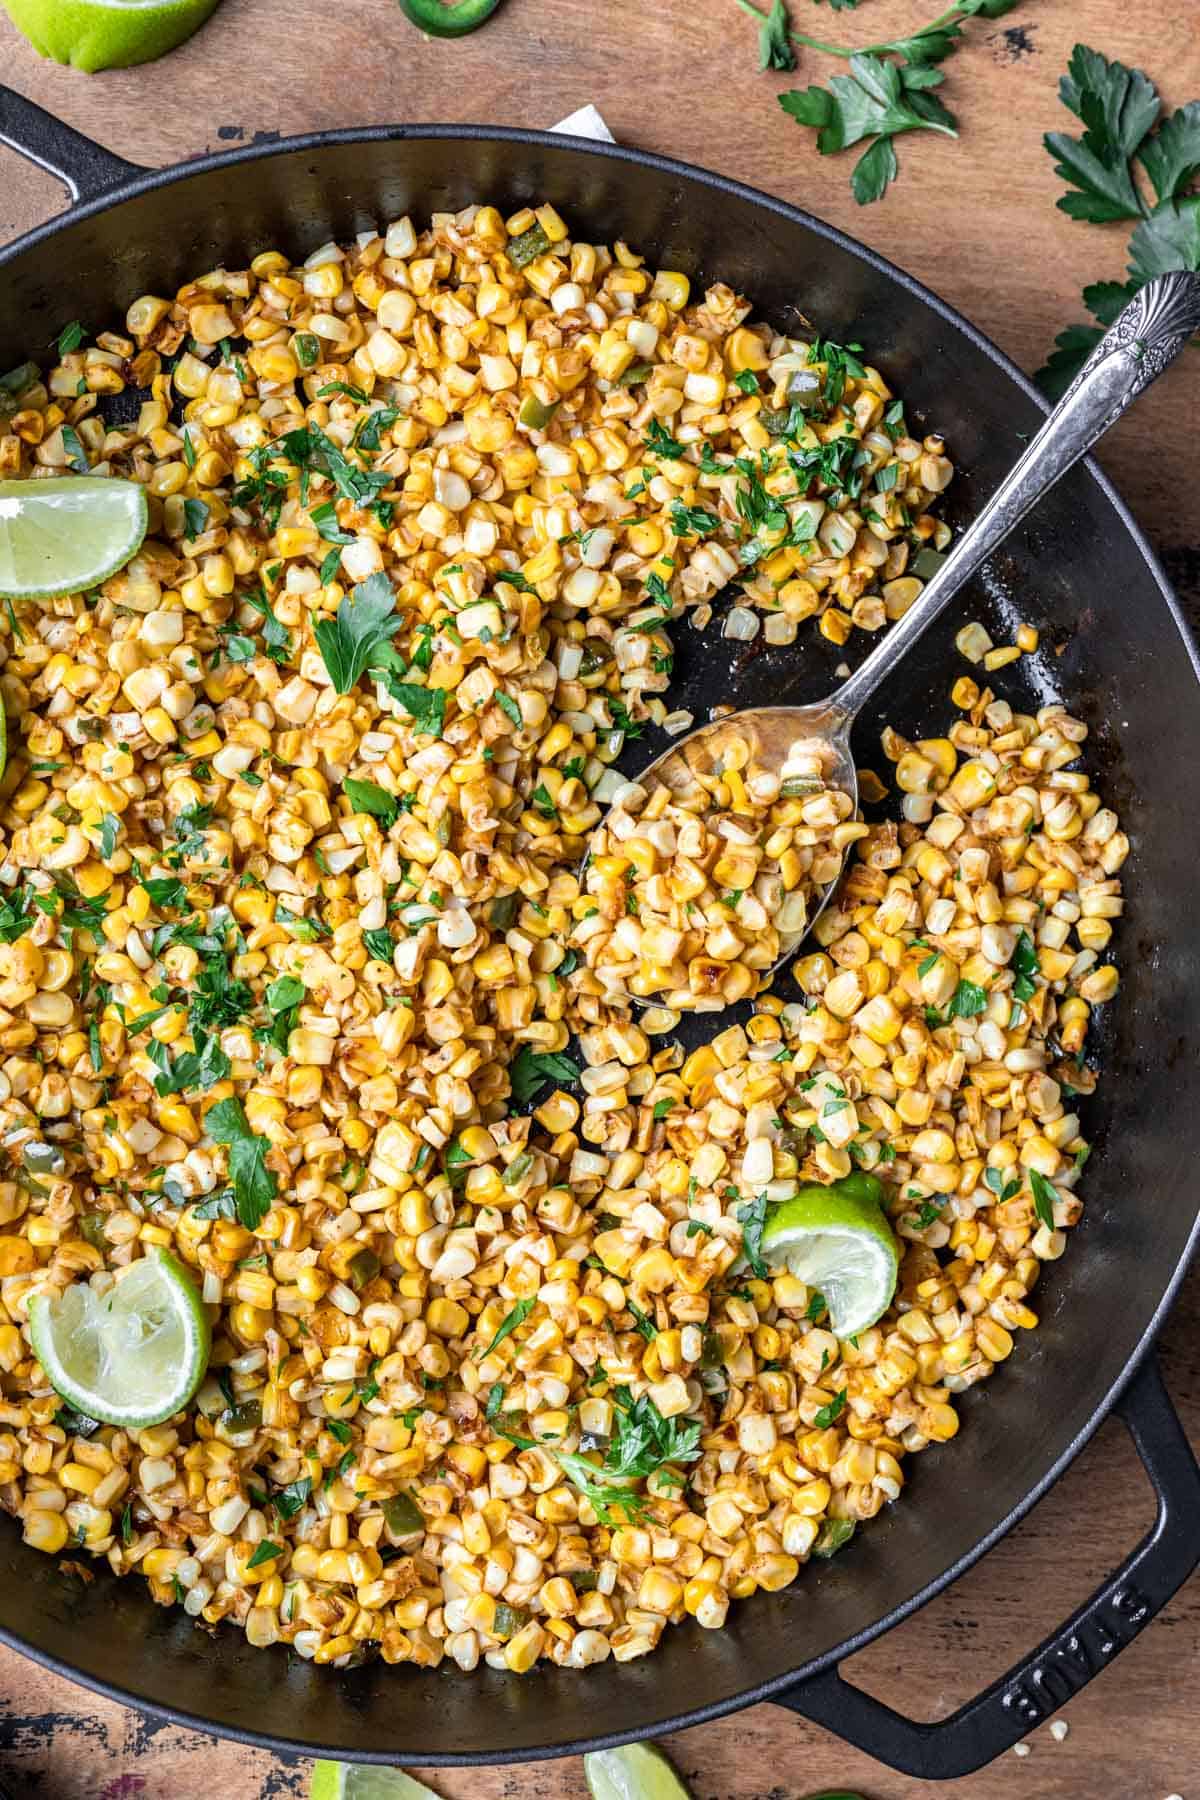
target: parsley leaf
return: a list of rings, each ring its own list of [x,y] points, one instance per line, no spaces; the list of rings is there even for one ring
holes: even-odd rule
[[[832,1401],[818,1409],[814,1417],[814,1425],[819,1429],[825,1429],[832,1425],[840,1416],[845,1409],[847,1401],[847,1391],[844,1387],[839,1389]]]
[[[719,516],[705,508],[687,506],[676,499],[671,508],[671,527],[676,536],[700,536],[717,531],[722,523]],[[649,628],[655,628],[660,621],[648,621]],[[669,592],[666,596],[666,606],[670,606],[671,602]]]
[[[580,1454],[557,1451],[556,1458],[565,1475],[588,1501],[600,1522],[606,1525],[614,1524],[614,1508],[627,1522],[635,1523],[645,1516],[648,1504],[641,1495],[602,1479],[603,1471]]]
[[[513,1098],[518,1105],[525,1105],[531,1102],[535,1094],[548,1082],[567,1084],[578,1081],[581,1071],[570,1058],[560,1053],[535,1052],[529,1045],[523,1045],[509,1070]]]
[[[536,1295],[518,1301],[505,1317],[479,1360],[484,1360],[495,1350],[498,1345],[521,1325],[529,1316],[536,1304]]]
[[[686,447],[671,436],[658,418],[652,418],[649,422],[643,444],[652,453],[665,459],[675,461],[683,459],[686,454]]]
[[[1054,1205],[1057,1198],[1057,1193],[1051,1182],[1035,1169],[1031,1168],[1029,1172],[1030,1185],[1034,1200],[1035,1213],[1040,1223],[1052,1232],[1055,1228],[1054,1215]]]
[[[31,909],[33,897],[30,888],[24,887],[18,892],[8,892],[0,903],[0,942],[13,943],[33,926],[34,919]]]
[[[160,1096],[183,1092],[190,1088],[207,1089],[228,1076],[231,1068],[230,1060],[221,1047],[217,1037],[196,1030],[193,1034],[196,1049],[182,1052],[173,1062],[166,1045],[152,1039],[146,1046],[146,1052],[160,1072],[155,1079],[155,1089]]]
[[[270,1497],[270,1504],[281,1520],[286,1521],[299,1512],[308,1501],[312,1491],[312,1477],[302,1477],[279,1490]]]
[[[413,728],[417,733],[439,738],[443,735],[447,697],[447,691],[442,688],[431,688],[412,683],[389,681],[386,686],[389,694],[402,705],[410,715]]]
[[[740,1205],[735,1209],[735,1215],[743,1227],[743,1250],[754,1276],[759,1279],[767,1279],[768,1270],[761,1253],[761,1241],[766,1221],[767,1199],[765,1194]]]
[[[269,1140],[251,1131],[241,1102],[232,1096],[219,1102],[209,1110],[205,1122],[209,1135],[217,1142],[227,1146],[229,1173],[235,1196],[239,1221],[247,1231],[254,1231],[270,1209],[277,1192],[276,1178],[264,1163]]]
[[[1128,68],[1085,45],[1076,45],[1059,90],[1060,100],[1086,127],[1080,138],[1058,131],[1043,138],[1057,172],[1072,188],[1057,204],[1074,219],[1098,223],[1136,219],[1128,248],[1128,281],[1093,283],[1083,290],[1083,301],[1099,325],[1070,324],[1057,334],[1054,347],[1035,379],[1050,399],[1059,399],[1087,361],[1104,332],[1147,279],[1174,270],[1200,271],[1200,196],[1191,191],[1200,167],[1200,99],[1162,119],[1159,91],[1141,70]],[[1152,207],[1137,174],[1137,163],[1148,178],[1156,202]]]
[[[63,449],[66,453],[69,465],[77,472],[87,474],[90,466],[80,438],[72,427],[64,424],[60,428]]]
[[[618,1387],[614,1394],[614,1421],[612,1437],[605,1455],[604,1470],[615,1478],[651,1475],[664,1463],[696,1461],[700,1456],[699,1441],[702,1427],[699,1421],[677,1417],[665,1418],[647,1393],[634,1399],[628,1387]]]
[[[633,1318],[635,1327],[639,1334],[648,1342],[652,1342],[658,1336],[658,1329],[646,1314],[634,1303],[626,1297],[626,1308]]]
[[[246,1565],[248,1570],[279,1558],[284,1554],[283,1546],[267,1540],[261,1540],[256,1546]]]
[[[322,619],[314,626],[314,635],[335,689],[340,693],[349,692],[367,668],[375,651],[391,640],[404,621],[393,611],[394,595],[386,576],[380,571],[359,584],[340,602],[334,620]]]
[[[1033,997],[1035,990],[1035,979],[1041,970],[1035,946],[1026,931],[1022,929],[1019,933],[1010,963],[1015,975],[1012,990],[1012,997],[1020,1002],[1027,1002]]]
[[[770,13],[760,26],[759,35],[759,67],[761,71],[772,70],[784,72],[793,70],[796,66],[796,57],[790,41],[790,20],[784,0],[773,0]]]
[[[831,77],[827,88],[814,85],[804,90],[790,90],[777,96],[782,109],[799,122],[818,131],[817,147],[821,155],[833,155],[868,138],[874,140],[852,173],[852,192],[860,205],[879,199],[899,170],[891,139],[910,130],[929,130],[953,137],[958,136],[954,117],[927,90],[942,81],[942,74],[924,64],[914,67],[883,60],[879,55],[860,53],[849,58],[849,74]]]
[[[988,1002],[987,990],[968,981],[961,980],[958,984],[949,1004],[948,1013],[949,1018],[969,1018],[985,1012]]]
[[[1131,159],[1158,119],[1161,103],[1156,89],[1140,70],[1131,70],[1078,43],[1059,87],[1060,99],[1086,126],[1081,139],[1059,132],[1046,134],[1045,147],[1056,160],[1055,172],[1077,190],[1060,198],[1058,207],[1073,218],[1098,222],[1142,217],[1148,210],[1134,183]]]
[[[386,831],[399,817],[400,808],[396,797],[374,782],[350,777],[343,782],[343,790],[356,813],[367,813],[377,817],[382,821]]]

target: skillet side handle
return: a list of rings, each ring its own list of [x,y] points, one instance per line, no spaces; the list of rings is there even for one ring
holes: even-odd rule
[[[1062,1706],[1121,1651],[1173,1596],[1200,1561],[1200,1472],[1151,1352],[1116,1407],[1130,1432],[1157,1497],[1158,1511],[1154,1526],[1120,1566],[1065,1624],[999,1680],[944,1721],[923,1724],[909,1719],[844,1680],[836,1667],[772,1699],[828,1729],[893,1769],[933,1781],[971,1774],[1007,1750]]]
[[[72,203],[89,200],[145,172],[142,167],[113,154],[11,88],[0,86],[0,141],[58,178],[66,186]]]

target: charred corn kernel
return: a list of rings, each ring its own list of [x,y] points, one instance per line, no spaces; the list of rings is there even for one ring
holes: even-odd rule
[[[430,1303],[425,1316],[430,1330],[440,1336],[451,1338],[462,1336],[469,1326],[470,1316],[462,1305],[452,1300],[438,1299]]]
[[[545,1637],[543,1629],[537,1622],[532,1620],[505,1643],[503,1654],[505,1665],[512,1673],[524,1673],[533,1667],[541,1651]]]
[[[638,1605],[654,1612],[669,1614],[680,1604],[684,1592],[683,1584],[664,1569],[656,1567],[645,1571],[639,1586],[637,1598]]]
[[[23,1542],[48,1554],[57,1554],[65,1547],[68,1537],[68,1527],[66,1521],[60,1513],[32,1508],[25,1512],[23,1523]]]

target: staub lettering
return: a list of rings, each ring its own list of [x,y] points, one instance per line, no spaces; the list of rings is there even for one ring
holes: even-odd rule
[[[1070,1699],[1115,1653],[1129,1643],[1152,1615],[1152,1604],[1133,1584],[1125,1584],[1113,1592],[1077,1630],[1064,1634],[1019,1682],[1014,1682],[1003,1696],[1003,1705],[1017,1715],[1026,1727],[1035,1726]]]

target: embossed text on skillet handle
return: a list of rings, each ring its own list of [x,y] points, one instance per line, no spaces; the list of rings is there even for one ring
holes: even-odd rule
[[[1157,1515],[1152,1529],[1062,1626],[1011,1670],[946,1719],[928,1722],[911,1720],[845,1679],[836,1665],[796,1685],[764,1696],[824,1725],[880,1761],[930,1782],[969,1774],[1013,1746],[1109,1664],[1167,1602],[1200,1561],[1196,1519],[1200,1510],[1200,1471],[1151,1355],[1141,1366],[1118,1404],[1158,1499]],[[854,1582],[853,1550],[845,1552],[823,1580]]]

